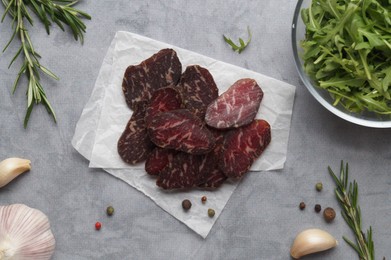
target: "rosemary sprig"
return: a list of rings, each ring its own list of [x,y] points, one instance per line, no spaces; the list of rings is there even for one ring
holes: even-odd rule
[[[345,221],[353,232],[355,236],[356,243],[344,236],[343,235],[343,239],[358,253],[360,260],[374,260],[374,243],[372,239],[372,228],[370,227],[367,231],[365,235],[361,227],[361,210],[358,204],[358,184],[354,179],[353,183],[348,181],[348,163],[346,163],[346,167],[344,169],[344,164],[341,160],[340,174],[340,178],[337,177],[331,169],[332,168],[328,167],[329,174],[330,174],[336,184],[335,194],[342,208],[342,215]]]
[[[79,1],[59,0],[1,0],[6,9],[0,21],[3,22],[7,14],[11,16],[12,22],[13,34],[3,50],[4,53],[17,36],[20,40],[20,47],[8,66],[10,67],[17,58],[22,54],[23,56],[23,62],[15,81],[13,85],[13,93],[15,92],[22,74],[25,74],[28,80],[28,84],[26,93],[27,97],[27,110],[24,122],[24,127],[26,128],[33,108],[35,104],[42,103],[46,108],[56,122],[56,115],[50,103],[40,82],[41,74],[45,74],[54,79],[58,80],[58,77],[48,69],[41,65],[39,61],[41,56],[36,52],[33,45],[26,26],[27,23],[33,26],[33,19],[29,12],[30,9],[38,16],[45,26],[47,33],[50,33],[49,28],[52,24],[50,20],[57,24],[64,31],[64,25],[69,26],[74,35],[75,39],[80,40],[83,44],[83,37],[86,27],[80,18],[91,19],[89,15],[72,7]]]
[[[249,27],[247,27],[247,29],[249,37],[247,41],[248,42],[243,42],[245,41],[241,38],[239,38],[239,44],[241,45],[237,45],[229,38],[227,38],[224,34],[223,37],[225,42],[230,45],[233,50],[233,51],[237,51],[240,54],[248,45],[251,42],[252,36],[251,32]]]

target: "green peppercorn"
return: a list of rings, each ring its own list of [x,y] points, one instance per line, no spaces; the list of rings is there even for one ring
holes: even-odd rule
[[[186,199],[182,201],[182,205],[183,209],[187,211],[188,210],[191,208],[192,204],[190,201],[191,200]]]
[[[210,208],[208,210],[208,216],[212,218],[213,218],[215,214],[215,210],[214,210]]]
[[[114,208],[112,206],[108,206],[106,210],[106,212],[108,216],[112,216],[114,213]]]
[[[315,186],[317,191],[320,192],[323,188],[323,184],[320,182],[315,185],[317,186]]]

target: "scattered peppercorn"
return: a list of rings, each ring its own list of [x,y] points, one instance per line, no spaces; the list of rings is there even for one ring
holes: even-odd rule
[[[202,203],[206,203],[207,199],[206,195],[205,197],[204,195],[201,199]]]
[[[215,214],[215,210],[214,210],[210,208],[208,210],[208,216],[212,218],[213,218]]]
[[[315,185],[317,186],[315,186],[317,191],[320,192],[323,188],[323,184],[320,182]]]
[[[306,206],[307,205],[303,202],[302,201],[299,205],[299,208],[302,210],[304,210]]]
[[[106,210],[106,212],[108,216],[112,216],[114,213],[114,208],[112,206],[108,206]]]
[[[325,220],[329,223],[333,221],[336,216],[336,213],[333,208],[328,207],[324,210],[323,215]]]
[[[95,228],[96,230],[100,230],[102,225],[100,222],[96,222],[95,224]]]
[[[315,210],[318,214],[321,210],[321,205],[320,204],[316,204],[314,210],[315,208]]]
[[[183,209],[187,211],[188,210],[191,208],[192,204],[190,201],[191,200],[186,199],[184,201],[183,199],[182,205]]]

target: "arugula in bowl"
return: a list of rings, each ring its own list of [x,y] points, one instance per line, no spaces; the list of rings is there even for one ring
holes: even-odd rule
[[[341,105],[350,112],[359,112],[367,111],[379,114],[391,114],[391,2],[387,0],[312,0],[309,7],[301,10],[301,17],[306,27],[305,32],[305,39],[300,43],[303,50],[304,70],[317,84],[321,88],[327,90],[332,96],[334,100],[334,105]]]

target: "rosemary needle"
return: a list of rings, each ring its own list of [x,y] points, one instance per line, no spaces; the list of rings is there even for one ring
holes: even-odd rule
[[[370,227],[367,231],[365,235],[361,227],[361,212],[360,208],[358,204],[358,185],[356,181],[348,183],[348,163],[346,163],[346,167],[344,169],[344,164],[341,160],[340,177],[338,178],[331,169],[332,168],[328,167],[329,173],[333,179],[336,184],[335,194],[342,208],[342,215],[345,221],[353,232],[355,236],[356,243],[345,237],[342,238],[358,253],[360,260],[374,260],[374,243],[372,239],[372,228]]]
[[[49,29],[53,22],[57,24],[64,31],[64,25],[70,28],[74,36],[75,40],[80,40],[83,44],[83,35],[86,31],[86,27],[81,18],[90,19],[92,18],[86,13],[72,7],[79,1],[59,0],[1,0],[6,9],[0,21],[3,22],[7,13],[12,19],[12,23],[13,33],[9,41],[3,50],[4,53],[17,36],[20,41],[20,47],[10,62],[9,68],[19,56],[23,54],[23,62],[12,87],[14,93],[22,75],[25,74],[28,80],[28,84],[26,93],[27,97],[27,110],[24,122],[24,127],[26,128],[32,111],[35,104],[42,103],[46,108],[56,122],[56,116],[54,110],[51,105],[40,82],[41,75],[45,74],[54,79],[58,80],[58,77],[47,68],[41,65],[39,61],[40,56],[35,50],[28,31],[27,24],[33,25],[34,22],[29,12],[33,11],[44,25],[48,34],[51,33]]]

